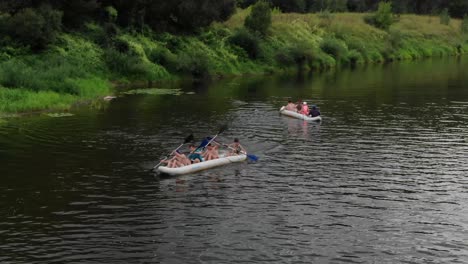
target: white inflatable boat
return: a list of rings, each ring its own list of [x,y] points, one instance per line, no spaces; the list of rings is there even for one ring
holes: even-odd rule
[[[232,163],[245,161],[247,159],[247,155],[241,154],[243,155],[229,156],[222,156],[220,153],[220,158],[216,159],[193,164],[186,166],[175,168],[170,168],[163,166],[158,167],[158,171],[161,173],[171,175],[180,175],[192,173],[212,168]]]
[[[313,117],[308,116],[295,112],[287,110],[286,110],[284,106],[280,109],[280,113],[284,115],[298,119],[304,120],[307,121],[320,121],[322,120],[321,116]]]

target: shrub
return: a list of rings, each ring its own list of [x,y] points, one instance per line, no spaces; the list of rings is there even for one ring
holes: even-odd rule
[[[314,55],[312,49],[312,47],[310,47],[305,43],[298,43],[290,48],[290,53],[299,70],[303,69],[305,64],[309,65],[309,67],[312,63],[312,60]]]
[[[190,50],[180,53],[178,56],[177,63],[176,67],[177,71],[183,74],[188,74],[197,79],[203,78],[209,75],[209,67],[210,63],[208,58],[205,54],[200,51],[194,50]]]
[[[263,36],[267,35],[267,34],[272,22],[271,15],[271,11],[270,7],[268,3],[264,1],[259,1],[253,6],[250,14],[245,18],[244,26],[251,31],[255,33],[257,32]]]
[[[161,65],[170,70],[171,70],[175,71],[176,69],[177,56],[174,54],[168,49],[164,47],[160,46],[156,47],[158,48],[152,49],[146,52],[148,59],[152,62]]]
[[[328,39],[324,39],[320,46],[320,47],[325,53],[330,55],[334,57],[336,60],[338,62],[342,60],[346,61],[346,60],[348,53],[348,49],[345,43],[344,42],[334,38],[326,38]]]
[[[350,52],[349,50],[347,61],[349,61],[350,64],[353,65],[363,64],[365,61],[362,55],[359,51],[355,50],[351,50]]]
[[[118,11],[112,6],[108,6],[104,8],[106,18],[109,23],[115,23],[117,19],[118,15]]]
[[[336,65],[336,61],[334,58],[327,54],[319,50],[313,53],[313,57],[310,63],[309,67],[313,69],[326,69],[334,67]]]
[[[231,44],[242,48],[246,52],[249,57],[250,58],[254,59],[258,58],[261,52],[259,42],[260,42],[259,37],[258,37],[254,34],[244,29],[239,29],[241,30],[236,31],[233,36],[231,36],[228,40]]]
[[[151,79],[152,74],[148,65],[141,60],[138,56],[125,53],[119,51],[113,48],[106,50],[104,58],[107,65],[111,71],[119,77],[126,76],[130,77],[131,79],[142,80],[147,80]]]
[[[281,68],[285,68],[294,65],[295,62],[294,59],[288,49],[282,49],[276,53],[275,58],[276,62],[280,65]]]
[[[373,15],[364,17],[366,23],[373,25],[378,28],[385,30],[388,30],[393,23],[394,23],[394,20],[392,12],[392,6],[391,2],[380,2],[378,8],[378,9]]]
[[[447,25],[451,24],[450,23],[450,19],[451,19],[449,14],[449,10],[446,8],[445,8],[441,11],[440,16],[440,24]]]

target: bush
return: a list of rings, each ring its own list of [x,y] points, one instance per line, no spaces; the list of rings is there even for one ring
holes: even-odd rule
[[[171,70],[175,71],[176,69],[177,56],[174,54],[168,49],[164,47],[160,46],[156,47],[158,48],[152,49],[146,52],[148,59],[152,62],[161,65],[170,70]]]
[[[111,49],[106,50],[104,57],[107,65],[111,71],[119,77],[126,76],[131,79],[138,80],[152,80],[152,73],[148,64],[143,62],[138,56],[125,53],[119,51],[111,48]]]
[[[176,67],[177,71],[183,74],[188,74],[197,79],[203,78],[209,76],[209,68],[210,62],[206,55],[200,51],[193,50],[189,50],[178,55],[177,63]]]
[[[446,8],[445,8],[441,11],[440,16],[440,24],[447,25],[451,24],[450,23],[450,18],[451,20],[448,9]]]
[[[299,70],[303,69],[305,64],[309,65],[309,67],[312,63],[312,60],[314,56],[313,52],[312,51],[312,47],[310,47],[305,43],[299,43],[290,48],[291,57],[292,57],[297,66]]]
[[[332,57],[331,56],[320,51],[318,51],[313,53],[313,57],[309,66],[312,69],[327,69],[336,66],[336,60]]]
[[[385,30],[388,30],[393,23],[394,23],[394,20],[392,12],[392,6],[391,2],[380,2],[378,8],[378,9],[373,15],[364,17],[366,23],[373,25],[378,28]]]
[[[351,50],[350,52],[349,50],[347,61],[349,61],[350,64],[353,65],[363,64],[365,61],[362,55],[359,51],[355,50]]]
[[[280,65],[281,68],[286,68],[295,64],[294,58],[292,56],[289,50],[287,49],[282,49],[276,53],[275,58],[276,62]]]
[[[247,54],[251,59],[255,59],[259,57],[261,52],[259,42],[260,42],[259,37],[258,37],[254,34],[244,29],[239,29],[241,30],[236,31],[233,36],[231,36],[228,40],[231,44],[242,48]]]
[[[245,18],[244,26],[251,31],[255,33],[257,32],[263,36],[267,35],[267,34],[272,22],[271,15],[271,11],[270,7],[268,3],[264,1],[259,1],[253,6],[250,14]]]
[[[335,58],[337,62],[342,61],[346,61],[346,60],[348,53],[348,49],[345,43],[344,42],[334,38],[326,38],[328,39],[324,39],[320,46],[320,47],[325,53],[330,55]]]

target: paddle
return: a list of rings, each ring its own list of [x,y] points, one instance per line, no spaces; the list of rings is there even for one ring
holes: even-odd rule
[[[205,139],[202,143],[197,149],[204,148],[214,141],[218,135],[222,133],[226,130],[228,129],[227,125],[223,125],[215,136],[210,139],[209,141],[205,142]]]
[[[189,136],[185,138],[184,142],[180,145],[173,151],[168,155],[163,158],[163,160],[164,160],[171,156],[177,151],[184,145],[192,141],[193,141],[194,137],[193,134],[190,134]],[[162,161],[160,162],[151,169],[152,170],[153,170],[157,167],[162,163]]]

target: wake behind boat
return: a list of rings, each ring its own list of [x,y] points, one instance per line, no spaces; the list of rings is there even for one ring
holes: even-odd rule
[[[285,109],[287,108],[283,106],[280,110],[280,113],[287,116],[307,121],[314,121],[318,122],[322,120],[321,116],[312,117],[296,112],[288,110]]]
[[[243,154],[231,156],[228,156],[226,152],[226,154],[220,154],[219,158],[217,159],[200,162],[185,166],[173,168],[165,167],[167,166],[161,166],[157,168],[160,173],[171,175],[180,175],[198,172],[204,170],[217,167],[228,164],[233,163],[245,161],[247,158],[247,154]]]

